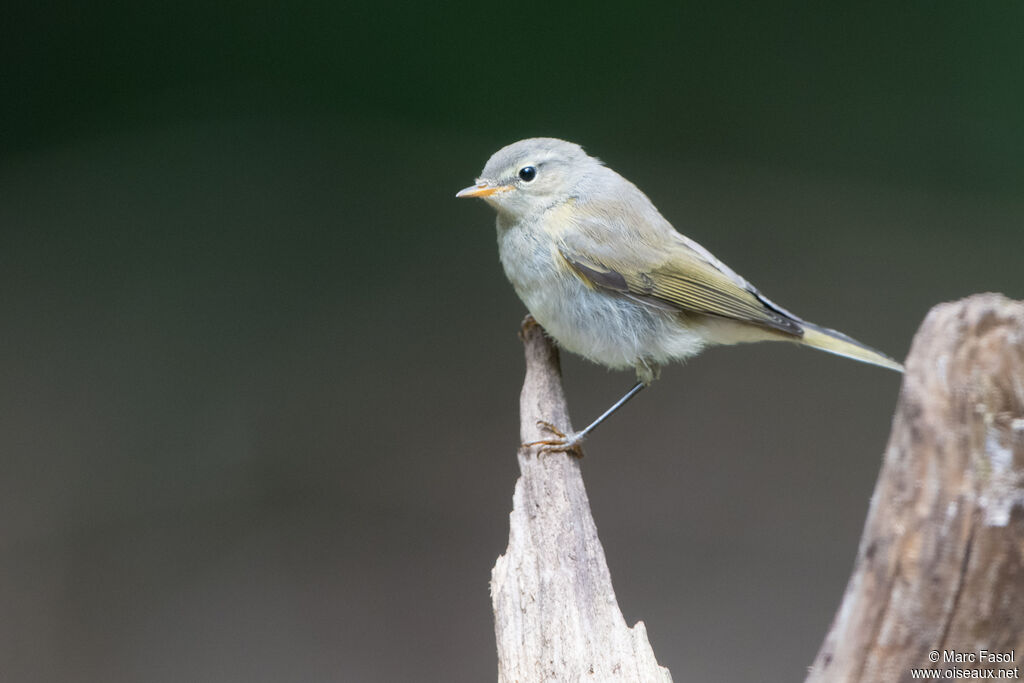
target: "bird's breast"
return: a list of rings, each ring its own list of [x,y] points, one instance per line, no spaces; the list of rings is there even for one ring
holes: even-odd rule
[[[563,348],[611,368],[637,367],[649,363],[660,364],[696,353],[703,344],[699,331],[688,325],[680,314],[652,307],[620,295],[595,288],[582,280],[559,253],[554,236],[542,230],[530,230],[518,225],[503,227],[499,221],[498,239],[500,259],[508,279],[531,314]]]

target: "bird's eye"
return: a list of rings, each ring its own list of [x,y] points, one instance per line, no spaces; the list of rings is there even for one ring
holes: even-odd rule
[[[535,178],[537,173],[537,169],[533,166],[525,166],[519,170],[518,177],[525,182],[530,182]]]

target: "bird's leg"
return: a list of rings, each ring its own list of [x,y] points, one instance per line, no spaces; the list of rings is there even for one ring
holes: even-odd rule
[[[621,398],[616,402],[584,429],[575,435],[573,439],[581,440],[595,428],[642,390],[648,385],[640,380]]]
[[[545,421],[538,421],[538,425],[558,437],[554,439],[536,441],[523,444],[524,447],[541,445],[541,452],[567,452],[582,457],[578,447],[585,437],[600,424],[642,390],[648,384],[639,380],[627,393],[581,431],[566,435],[553,425]]]

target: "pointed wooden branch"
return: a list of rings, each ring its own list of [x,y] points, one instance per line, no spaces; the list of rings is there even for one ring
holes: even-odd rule
[[[1024,303],[989,293],[933,308],[915,337],[889,442],[850,580],[841,605],[806,683],[869,683],[912,680],[911,669],[938,668],[940,678],[963,677],[950,669],[981,671],[1007,669],[1020,677],[1024,652]],[[1013,656],[1014,661],[994,661],[981,653]]]
[[[492,570],[491,589],[501,682],[580,681],[671,682],[669,671],[657,664],[642,621],[629,629],[619,609],[581,475],[579,460],[563,453],[541,454],[536,447],[519,449],[518,457],[521,475],[515,486],[508,547]],[[529,442],[548,437],[536,424],[544,419],[567,433],[571,429],[560,377],[558,353],[539,325],[527,318],[521,332],[525,347],[527,373],[520,400],[522,442]]]

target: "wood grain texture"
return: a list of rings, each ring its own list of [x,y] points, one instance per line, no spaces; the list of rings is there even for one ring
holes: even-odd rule
[[[643,683],[672,681],[668,670],[658,665],[642,622],[628,628],[619,609],[583,483],[579,459],[562,453],[540,454],[535,446],[518,450],[521,475],[515,486],[508,547],[492,569],[491,590],[498,654],[499,682],[581,681],[615,681]],[[521,438],[524,443],[550,437],[536,423],[545,420],[566,432],[572,431],[561,383],[558,352],[537,324],[528,318],[521,331],[526,353],[526,377],[521,395]]]
[[[915,336],[889,441],[854,566],[842,603],[813,665],[807,683],[870,683],[911,680],[911,669],[923,667],[974,669],[1019,667],[1024,653],[1024,304],[992,293],[934,307]],[[976,653],[984,651],[1015,654],[1016,662],[1006,664],[943,663],[945,652]],[[940,662],[933,665],[931,652],[939,652]]]

